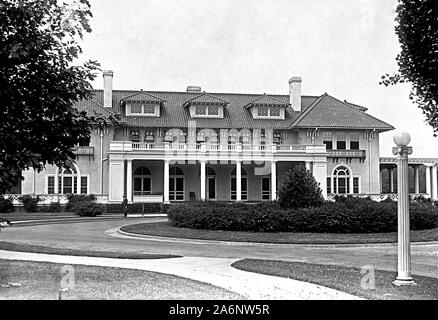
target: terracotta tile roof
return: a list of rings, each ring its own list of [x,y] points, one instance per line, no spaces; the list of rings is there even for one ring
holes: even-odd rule
[[[254,119],[246,106],[256,101],[269,102],[275,101],[280,104],[289,105],[289,95],[281,95],[240,94],[222,93],[215,93],[201,94],[197,92],[174,92],[152,91],[113,90],[112,112],[122,114],[122,119],[128,126],[137,127],[161,127],[165,128],[176,127],[184,128],[188,126],[188,120],[195,120],[190,118],[189,111],[183,106],[187,101],[198,99],[206,102],[214,99],[229,102],[224,110],[224,118],[196,118],[197,127],[216,128],[263,128],[286,129],[296,127],[366,128],[384,130],[384,131],[394,129],[390,125],[369,115],[348,103],[343,102],[326,94],[321,96],[302,96],[302,112],[293,111],[291,107],[286,107],[285,120],[271,119]],[[153,97],[159,101],[166,101],[160,105],[160,117],[146,117],[124,116],[124,106],[120,102],[124,99],[142,98],[142,94],[144,98]],[[78,109],[97,108],[107,110],[103,106],[103,90],[94,90],[92,100],[79,103]]]
[[[258,98],[246,105],[245,104],[245,108],[247,108],[254,105],[276,106],[288,106],[290,105],[289,102],[286,102],[283,100],[278,99],[265,94],[263,94]]]
[[[394,127],[366,113],[355,106],[341,101],[327,94],[324,94],[314,101],[312,105],[293,123],[293,127],[304,128],[347,128],[370,129],[375,129],[385,131],[394,129]]]
[[[187,106],[191,104],[205,104],[203,103],[210,104],[216,104],[225,105],[229,104],[229,101],[220,98],[207,93],[203,93],[199,95],[184,102],[183,106]]]
[[[85,111],[86,113],[90,115],[99,114],[106,116],[107,116],[113,113],[114,112],[110,109],[104,107],[99,103],[93,100],[81,100],[77,105],[76,103],[75,108],[79,111]]]

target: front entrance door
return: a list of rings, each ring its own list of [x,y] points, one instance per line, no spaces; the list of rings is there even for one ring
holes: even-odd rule
[[[210,200],[216,200],[216,181],[215,177],[208,177],[207,180],[207,199]]]

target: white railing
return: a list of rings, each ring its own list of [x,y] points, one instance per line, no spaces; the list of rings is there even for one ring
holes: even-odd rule
[[[398,199],[398,194],[396,193],[391,193],[387,194],[328,194],[327,197],[328,200],[334,201],[335,196],[351,196],[361,198],[365,198],[369,197],[370,199],[375,201],[379,201],[379,202],[384,200],[389,199],[397,201]],[[420,196],[429,197],[429,195],[424,193],[410,193],[410,196],[415,199],[416,197]]]
[[[120,141],[110,141],[110,151],[123,151],[127,152],[134,151],[162,151],[173,150],[202,151],[239,152],[261,152],[283,153],[287,152],[310,153],[326,153],[326,149],[325,145],[279,145],[275,144],[271,145],[251,144],[244,144],[240,143],[232,144],[189,143],[150,143],[142,142]]]

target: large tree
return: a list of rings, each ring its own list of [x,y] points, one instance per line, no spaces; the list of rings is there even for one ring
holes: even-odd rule
[[[407,82],[411,83],[412,87],[410,99],[414,101],[426,116],[426,120],[434,129],[434,135],[438,134],[438,108],[437,104],[438,98],[438,8],[436,0],[399,0],[397,8],[396,25],[395,30],[401,45],[401,52],[396,58],[399,69],[397,74],[391,76],[388,74],[382,77],[381,83],[386,85]]]
[[[47,164],[63,166],[75,157],[72,148],[90,135],[90,129],[94,122],[103,120],[97,116],[89,116],[72,108],[78,100],[90,98],[91,81],[95,78],[99,65],[93,60],[80,65],[76,61],[81,51],[80,42],[84,34],[91,31],[88,20],[92,16],[88,0],[82,0],[63,5],[56,0],[1,0],[0,5],[0,195],[22,180],[22,170],[30,168],[41,170]]]

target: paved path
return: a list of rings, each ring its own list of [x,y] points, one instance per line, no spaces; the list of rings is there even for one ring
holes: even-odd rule
[[[221,258],[224,263],[245,258],[269,259],[318,263],[360,267],[370,265],[378,269],[395,271],[397,262],[397,248],[393,246],[363,247],[311,247],[304,245],[272,244],[265,244],[251,245],[243,243],[239,244],[211,243],[199,241],[180,242],[147,240],[113,237],[114,230],[123,225],[137,223],[141,221],[154,222],[163,221],[163,218],[147,218],[143,219],[126,219],[66,224],[27,226],[6,228],[0,235],[0,241],[7,241],[40,245],[62,248],[145,253],[158,253],[183,255],[184,259],[197,258],[192,261],[200,261],[199,258]],[[413,273],[427,276],[438,277],[438,244],[431,245],[413,245],[412,250],[412,261]],[[174,268],[176,259],[170,259],[169,265],[153,266],[159,271],[169,272],[183,267]],[[193,270],[187,270],[188,275],[194,275]],[[156,262],[148,261],[149,266]]]
[[[174,275],[199,281],[226,289],[239,294],[248,299],[264,300],[277,299],[310,299],[314,300],[325,299],[359,299],[352,295],[321,286],[295,280],[242,271],[231,267],[235,259],[189,257],[169,259],[151,259],[147,260],[133,259],[119,259],[84,257],[41,254],[14,252],[0,250],[0,259],[36,261],[42,261],[73,265],[75,264],[124,268],[151,271]]]

